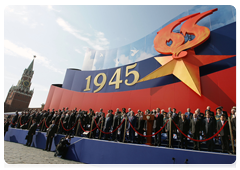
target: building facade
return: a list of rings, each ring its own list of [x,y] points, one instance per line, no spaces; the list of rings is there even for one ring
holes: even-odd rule
[[[25,69],[20,80],[19,80],[17,85],[10,88],[8,94],[4,103],[4,112],[6,112],[21,111],[28,109],[29,104],[31,100],[34,90],[30,90],[31,82],[34,73],[33,69],[34,61],[34,59],[33,59],[28,68]],[[35,59],[35,56],[34,57]]]

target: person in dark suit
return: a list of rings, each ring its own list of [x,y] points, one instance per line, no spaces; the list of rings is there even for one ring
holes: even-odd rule
[[[137,128],[136,128],[139,133],[143,135],[144,132],[145,120],[143,120],[143,112],[139,112],[139,115],[137,121]],[[143,139],[144,141],[144,137],[138,134],[138,144],[143,144],[144,143]]]
[[[164,110],[161,111],[161,113],[160,113],[160,109],[158,108],[157,107],[156,112],[157,112],[155,116],[156,123],[155,132],[155,133],[158,132],[163,125],[163,114]],[[156,136],[155,134],[154,143],[155,141],[155,146],[160,146],[161,144],[161,132],[159,132]]]
[[[34,135],[37,128],[37,126],[36,119],[34,119],[33,118],[32,123],[29,129],[27,136],[26,135],[27,143],[24,145],[28,146],[31,146],[33,135]]]
[[[235,140],[238,140],[238,112],[235,112],[235,116],[232,120],[232,124],[233,136]]]
[[[120,129],[120,140],[122,143],[124,139],[125,142],[124,135],[124,131],[126,134],[125,130],[127,127],[128,122],[126,121],[128,121],[127,118],[127,112],[126,114],[125,109],[122,113],[123,115],[121,119],[121,123],[123,120],[123,122],[119,129]],[[125,125],[126,123],[126,127]],[[126,139],[126,136],[125,137]]]
[[[82,128],[81,128],[79,123],[78,123],[75,129],[75,133],[77,136],[81,136],[82,132],[83,132]],[[83,113],[81,109],[80,108],[76,116],[76,121],[81,121],[81,119],[80,119]]]
[[[61,158],[65,158],[65,156],[67,152],[69,146],[71,142],[71,138],[70,135],[66,135],[66,136],[61,138],[57,146],[56,147],[56,154],[55,152],[54,156],[61,156]]]
[[[133,143],[135,139],[135,131],[132,129],[136,127],[136,118],[133,111],[131,109],[130,114],[130,116],[128,118],[129,122],[128,123],[129,137],[129,142]],[[132,124],[133,128],[130,126],[130,122]]]
[[[177,125],[178,123],[179,119],[179,115],[180,114],[176,113],[176,109],[174,107],[172,110],[172,119]],[[173,133],[177,133],[177,129],[174,125],[173,132]]]
[[[103,128],[105,123],[105,113],[103,112],[101,112],[101,115],[98,121],[98,126],[100,130],[101,129],[103,132]],[[99,137],[97,138],[101,139],[103,135],[101,131],[99,130]]]
[[[209,107],[208,105],[205,111],[205,115],[206,117],[206,112],[209,111],[211,117],[214,117],[214,113],[215,112],[211,111],[210,105]]]
[[[73,110],[70,115],[70,117],[68,121],[68,129],[72,128],[74,126],[76,118],[76,110]],[[71,134],[69,135],[73,134],[73,130],[71,130],[67,132],[69,133],[67,134]]]
[[[234,109],[231,110],[232,117],[231,122],[233,135],[234,141],[236,138],[236,110]]]
[[[178,123],[178,126],[181,131],[186,135],[188,135],[189,129],[189,122],[186,118],[186,115],[185,114],[181,114],[181,118]],[[181,142],[181,148],[183,148],[183,142],[185,145],[185,149],[187,149],[187,137],[186,137],[181,133],[179,131],[179,134]]]
[[[103,131],[107,133],[110,131],[112,123],[111,117],[111,113],[109,112],[106,116],[104,124]],[[104,140],[108,140],[110,135],[111,134],[104,134]]]
[[[214,120],[210,118],[210,113],[208,112],[206,112],[206,117],[203,121],[203,131],[205,135],[206,139],[212,137],[214,134],[216,127],[216,125],[214,121],[212,121]],[[207,141],[208,152],[209,151],[213,151],[214,149],[214,144],[213,139],[211,139]]]
[[[219,131],[222,127],[225,124],[225,126],[223,128],[218,135],[219,136],[220,136],[222,148],[222,153],[225,153],[227,149],[228,154],[229,152],[230,154],[229,147],[229,134],[230,136],[229,129],[228,121],[226,124],[225,123],[226,121],[226,117],[223,115],[221,115],[220,119],[221,120],[217,122],[217,131]]]
[[[168,113],[169,117],[169,120],[166,126],[165,132],[166,130],[168,140],[169,140],[171,139],[171,143],[170,147],[168,143],[167,146],[168,147],[172,148],[173,146],[173,129],[175,126],[173,122],[171,121],[173,121],[172,117],[172,113],[170,112]],[[171,137],[170,134],[170,128],[171,130]]]
[[[187,112],[185,113],[186,117],[186,118],[190,123],[191,118],[192,120],[193,114],[192,112],[191,114],[191,109],[189,108],[187,108]]]
[[[11,127],[14,128],[18,119],[19,113],[18,115],[18,111],[16,111],[16,113],[14,117],[12,118]]]
[[[45,150],[46,150],[50,151],[51,149],[52,141],[54,137],[57,130],[57,125],[56,127],[55,122],[53,119],[52,123],[47,130],[47,134],[46,135],[47,137]]]
[[[91,133],[91,136],[88,137],[93,138],[95,138],[97,129],[96,126],[97,121],[98,123],[99,117],[98,112],[94,113],[93,114],[90,126],[91,126],[90,129],[91,130],[93,131],[88,134],[90,135]]]
[[[193,118],[190,121],[190,123],[189,128],[192,135],[192,138],[198,140],[200,140],[201,129],[203,128],[201,128],[202,124],[201,122],[198,118],[197,120],[197,114],[195,114],[197,113],[193,114]],[[194,144],[193,150],[197,150],[196,149],[200,150],[200,142],[193,141],[195,142],[193,142]]]
[[[7,118],[4,123],[4,137],[5,135],[8,130],[10,124],[10,120]]]
[[[112,130],[113,129],[114,130],[119,126],[121,122],[120,123],[121,119],[121,111],[120,113],[119,109],[118,107],[113,118]],[[117,130],[113,132],[112,135],[112,139],[113,141],[117,141],[118,137],[117,139],[118,131],[119,130]]]

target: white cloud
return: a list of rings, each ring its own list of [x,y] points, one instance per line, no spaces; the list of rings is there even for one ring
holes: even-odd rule
[[[66,31],[74,36],[79,39],[85,42],[93,48],[93,49],[98,50],[105,50],[103,49],[108,48],[109,41],[104,37],[104,33],[103,32],[95,31],[95,39],[93,40],[83,36],[79,33],[80,31],[73,28],[71,25],[61,18],[58,18],[56,21],[60,27],[62,27],[64,31]],[[85,34],[87,33],[82,33]]]
[[[35,92],[36,90],[39,91],[43,91],[48,92],[49,91],[49,87],[47,87],[43,85],[35,83],[32,83],[31,85],[31,89],[34,89]]]
[[[134,61],[136,62],[149,58],[153,56],[152,54],[148,53],[147,53],[143,51],[144,52],[141,52],[140,56]]]
[[[64,71],[54,67],[47,58],[43,56],[37,52],[31,49],[32,48],[25,47],[21,47],[15,44],[8,40],[4,40],[4,46],[5,54],[9,55],[14,54],[13,56],[18,56],[32,60],[34,55],[36,55],[37,56],[35,60],[47,68],[55,72],[62,74],[64,74]]]
[[[76,49],[75,50],[77,53],[82,54],[82,52],[80,50]]]
[[[120,55],[118,62],[122,65],[124,65],[132,63],[133,61],[129,59],[129,57],[124,55],[123,53],[122,55]]]
[[[83,63],[82,70],[92,70],[94,60],[95,59],[91,58],[92,54],[92,52],[93,51],[89,50],[85,52],[85,55]]]
[[[47,6],[48,10],[57,12],[61,12],[60,11],[53,8],[52,5],[49,5]]]
[[[22,24],[27,25],[31,28],[35,28],[39,25],[43,25],[44,24],[40,24],[36,21],[35,17],[33,20],[33,14],[30,13],[26,6],[7,6],[5,9],[5,17],[10,17],[16,21],[21,23]]]

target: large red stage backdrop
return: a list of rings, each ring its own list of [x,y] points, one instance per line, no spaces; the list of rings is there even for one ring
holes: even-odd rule
[[[234,22],[211,31],[208,27],[197,25],[200,20],[208,16],[218,12],[217,8],[200,13],[196,13],[186,16],[174,21],[156,32],[156,36],[153,42],[155,50],[161,54],[148,59],[123,66],[110,69],[91,71],[82,71],[75,69],[69,69],[67,70],[63,84],[51,86],[44,109],[61,109],[65,107],[72,109],[76,108],[88,111],[91,107],[95,112],[102,108],[107,112],[108,109],[116,110],[116,108],[130,108],[135,112],[139,109],[142,111],[155,109],[158,107],[165,110],[169,107],[175,108],[179,111],[185,112],[187,108],[191,108],[193,112],[199,107],[203,113],[207,106],[211,106],[212,110],[219,106],[223,106],[224,110],[230,112],[231,108],[236,105],[236,23]],[[180,32],[174,32],[174,28],[181,24]],[[186,37],[192,37],[187,40]]]

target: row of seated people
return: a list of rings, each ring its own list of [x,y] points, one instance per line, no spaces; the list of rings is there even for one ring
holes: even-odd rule
[[[145,138],[141,135],[135,136],[135,130],[142,134],[147,130],[146,121],[142,119],[144,113],[138,110],[136,114],[129,108],[127,113],[124,107],[121,112],[118,108],[114,115],[111,109],[106,115],[101,108],[99,112],[95,113],[91,108],[89,112],[75,109],[70,111],[64,108],[55,112],[52,108],[52,112],[44,110],[45,111],[30,111],[23,113],[19,116],[17,112],[12,119],[11,127],[24,128],[28,128],[31,123],[30,119],[35,119],[38,124],[43,123],[38,127],[40,131],[46,131],[47,128],[51,123],[53,119],[58,126],[58,133],[63,134],[73,134],[79,136],[85,131],[83,130],[89,131],[88,136],[92,138],[109,139],[116,141],[126,141],[126,137],[128,136],[128,141],[140,143],[144,143]],[[159,109],[153,110],[146,110],[144,115],[149,115],[151,114],[155,116],[153,127],[154,132],[157,132],[167,121],[171,116],[171,120],[175,122],[183,133],[187,135],[190,134],[192,138],[199,140],[201,136],[205,135],[206,138],[213,136],[221,127],[218,122],[226,121],[228,115],[223,110],[221,106],[216,109],[216,114],[210,110],[208,106],[204,116],[198,108],[193,115],[188,107],[186,114],[177,113],[175,108],[168,108],[168,112]],[[163,133],[167,133],[169,138],[169,131],[172,130],[171,135],[176,134],[181,142],[181,148],[185,147],[186,148],[188,144],[187,138],[178,131],[173,122],[170,129],[170,120],[161,132]],[[226,125],[219,135],[221,136],[222,152],[229,152],[229,132],[228,125]],[[231,121],[234,138],[236,138],[236,108],[231,109]],[[158,133],[154,139],[154,144],[160,146],[161,144],[161,133]],[[214,144],[212,139],[207,142],[208,150],[213,151]],[[194,146],[193,149],[200,149],[200,142],[194,142]],[[115,130],[112,134],[105,134],[100,131],[108,133]],[[97,122],[98,128],[95,127]],[[116,129],[121,124],[117,131]],[[127,117],[127,121],[125,124],[125,121]],[[69,131],[66,129],[72,129],[73,129]],[[133,127],[130,126],[130,122]],[[126,135],[127,131],[129,135]],[[101,131],[98,130],[100,127]]]

